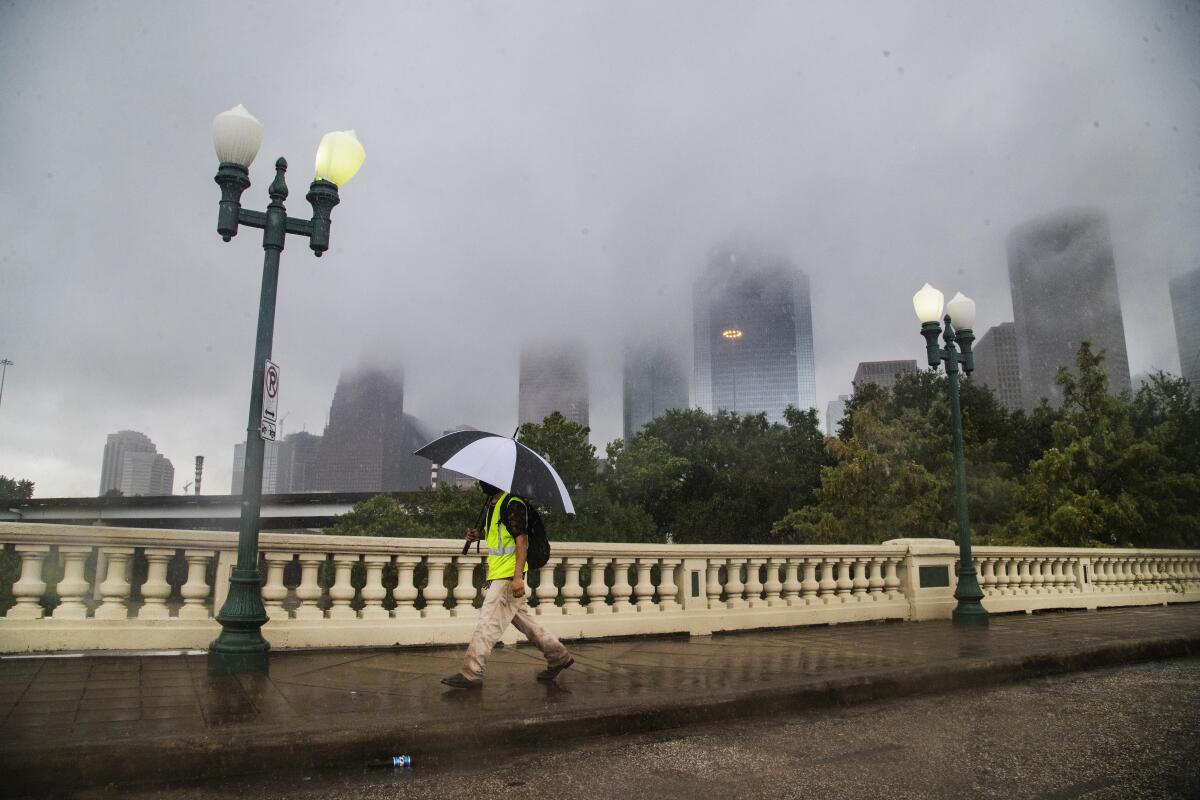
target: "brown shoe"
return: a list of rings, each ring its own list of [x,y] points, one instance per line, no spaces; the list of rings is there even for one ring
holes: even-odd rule
[[[470,689],[478,687],[482,685],[482,679],[470,679],[460,673],[456,673],[441,679],[441,683],[450,687],[460,689]]]
[[[536,680],[540,682],[552,682],[563,671],[573,665],[574,659],[570,656],[567,661],[562,664],[556,666],[552,666],[536,674]]]

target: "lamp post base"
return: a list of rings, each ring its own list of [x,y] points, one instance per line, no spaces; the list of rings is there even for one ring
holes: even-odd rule
[[[972,601],[960,601],[952,613],[952,622],[957,627],[987,627],[989,623],[989,615],[978,600]]]
[[[225,604],[216,618],[222,627],[220,634],[210,645],[208,653],[208,667],[210,672],[266,672],[270,645],[261,634],[261,628],[268,620],[259,592],[261,580],[257,570],[244,570],[235,567],[231,576],[230,592]]]
[[[209,674],[226,674],[267,673],[269,669],[269,645],[263,648],[244,651],[219,650],[215,648],[215,641],[208,651],[207,666]]]

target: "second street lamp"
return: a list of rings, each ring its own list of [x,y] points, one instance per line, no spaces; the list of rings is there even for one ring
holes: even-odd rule
[[[935,369],[944,362],[947,375],[955,465],[956,500],[958,523],[959,566],[955,594],[957,605],[953,612],[953,621],[956,625],[983,626],[988,625],[988,614],[981,604],[983,594],[979,586],[971,549],[959,390],[959,369],[968,374],[973,371],[972,346],[975,302],[959,293],[948,303],[943,304],[944,295],[927,283],[913,297],[914,309],[922,325],[921,334],[926,338],[928,363]],[[943,338],[945,348],[938,345],[939,335]],[[947,312],[941,321],[943,310]]]
[[[286,159],[277,159],[275,177],[268,189],[271,201],[265,213],[243,209],[239,199],[250,183],[247,171],[261,145],[262,127],[241,105],[216,116],[213,125],[214,146],[220,163],[215,180],[221,189],[217,231],[228,242],[242,225],[263,229],[264,261],[248,419],[237,560],[231,573],[228,597],[216,617],[223,629],[209,647],[208,668],[222,672],[266,669],[269,647],[260,630],[267,619],[261,596],[261,577],[258,567],[258,535],[265,439],[274,439],[274,428],[263,423],[264,380],[271,355],[280,256],[288,233],[306,236],[316,257],[328,250],[331,211],[339,202],[338,186],[353,178],[365,158],[363,149],[352,131],[325,134],[317,152],[315,178],[306,197],[314,210],[310,220],[288,217],[284,204],[289,192],[285,181]]]

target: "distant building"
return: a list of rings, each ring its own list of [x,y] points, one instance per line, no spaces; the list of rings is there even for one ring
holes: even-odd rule
[[[280,479],[281,442],[275,441],[264,441],[264,449],[261,493],[266,494],[286,493],[286,489],[281,488]],[[243,493],[246,443],[239,443],[234,446],[234,453],[231,486],[231,494],[238,495]]]
[[[441,465],[436,463],[431,465],[431,485],[435,487],[442,485],[453,485],[464,489],[476,485],[476,478],[451,470],[444,469]],[[451,429],[443,431],[443,435],[461,431],[473,431],[478,429],[467,425],[461,425]]]
[[[855,388],[869,384],[874,384],[885,389],[890,389],[894,387],[899,377],[908,374],[914,374],[918,372],[917,362],[912,359],[902,360],[859,362],[852,383]]]
[[[625,441],[629,441],[651,420],[671,409],[686,408],[689,402],[687,380],[677,360],[665,349],[650,347],[629,348],[625,353],[623,375],[623,432]]]
[[[519,423],[542,423],[545,417],[556,411],[568,419],[585,427],[589,427],[589,398],[587,356],[582,343],[554,343],[525,346],[520,357],[518,411]]]
[[[706,270],[693,288],[693,309],[695,368],[694,380],[696,405],[711,413],[723,409],[743,414],[765,412],[771,422],[782,422],[788,405],[805,410],[816,406],[815,367],[808,277],[784,256],[756,251],[748,246],[722,246],[711,249]]]
[[[1066,210],[1032,220],[1014,229],[1006,242],[1023,403],[1027,409],[1035,408],[1043,397],[1058,405],[1062,400],[1054,379],[1060,367],[1074,367],[1081,342],[1090,342],[1094,352],[1106,351],[1106,368],[1112,392],[1130,391],[1131,383],[1115,265],[1107,218],[1103,213],[1091,210]]]
[[[401,374],[388,374],[376,368],[344,372],[336,388],[327,425],[321,438],[316,463],[315,491],[370,492],[411,490],[429,485],[428,462],[412,454],[430,438],[415,417],[403,413],[403,378]]]
[[[282,440],[265,442],[262,487],[263,494],[281,494],[314,492],[316,459],[319,452],[321,437],[305,432],[286,435]],[[245,443],[235,444],[231,486],[231,494],[238,495],[242,493],[244,481]]]
[[[992,327],[974,344],[973,351],[974,372],[973,379],[992,390],[1000,404],[1010,410],[1019,410],[1023,404],[1021,382],[1015,325],[1010,321]]]
[[[847,404],[851,397],[847,395],[839,395],[837,399],[829,402],[827,406],[826,417],[826,435],[830,437],[838,436],[838,427],[845,414]]]
[[[173,466],[169,460],[158,454],[156,447],[147,435],[131,430],[125,430],[108,435],[103,455],[100,495],[116,490],[127,496],[155,496],[172,494],[174,473]]]
[[[1200,268],[1170,280],[1169,286],[1182,375],[1190,384],[1195,395],[1200,397]]]
[[[315,491],[317,481],[316,472],[322,437],[305,431],[285,435],[281,445],[279,468],[279,493],[305,493]]]

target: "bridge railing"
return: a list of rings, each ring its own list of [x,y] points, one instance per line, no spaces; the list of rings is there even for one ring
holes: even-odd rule
[[[899,539],[875,546],[814,546],[667,545],[555,542],[550,562],[529,577],[531,609],[549,629],[564,638],[673,633],[706,634],[721,631],[874,620],[918,620],[948,617],[952,608],[957,548],[945,539]],[[205,648],[220,628],[213,618],[224,602],[237,547],[234,533],[0,523],[0,542],[16,574],[0,575],[0,652]],[[269,618],[263,634],[276,648],[451,644],[469,641],[481,601],[486,558],[452,540],[260,533],[262,594]],[[1200,551],[979,547],[974,553],[987,608],[992,612],[1155,604],[1200,600]]]

